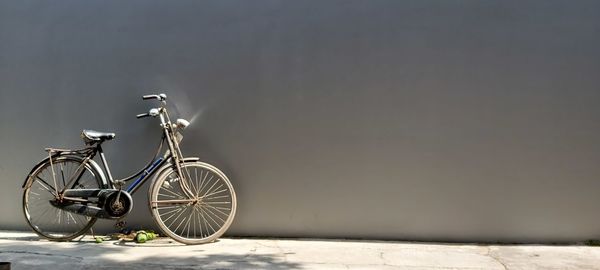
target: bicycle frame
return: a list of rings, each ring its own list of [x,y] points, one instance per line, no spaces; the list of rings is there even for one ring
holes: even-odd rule
[[[151,176],[168,161],[171,160],[180,178],[186,178],[182,171],[180,163],[183,159],[181,151],[179,147],[175,127],[171,122],[163,101],[163,106],[157,109],[157,115],[152,116],[159,116],[163,130],[163,137],[157,151],[157,154],[149,164],[139,171],[131,176],[123,179],[115,180],[112,176],[111,172],[100,142],[90,147],[79,150],[66,150],[58,151],[57,155],[65,154],[74,154],[79,155],[84,158],[82,163],[61,191],[56,194],[59,198],[64,198],[63,194],[70,185],[72,189],[83,174],[84,167],[99,153],[104,170],[109,180],[104,184],[105,188],[115,189],[116,188],[121,190],[126,182],[130,181],[136,178],[135,181],[126,188],[124,190],[131,194],[137,191],[147,180]],[[187,185],[186,181],[180,181],[183,191],[189,196],[194,196]],[[168,148],[161,157],[158,155],[165,140],[168,144]],[[48,149],[51,153],[54,149]],[[51,154],[50,163],[53,157]],[[189,177],[189,172],[186,171]]]
[[[168,151],[162,156],[155,157],[149,164],[136,173],[130,177],[124,179],[118,180],[114,180],[111,174],[110,169],[102,148],[100,144],[90,149],[92,151],[84,157],[86,161],[93,159],[96,154],[99,154],[102,162],[102,166],[108,177],[107,188],[115,188],[119,185],[117,181],[128,182],[134,180],[131,184],[127,186],[124,190],[132,194],[136,192],[149,178],[157,172],[157,169],[162,167],[166,163],[173,157]],[[82,163],[84,166],[87,162]],[[163,137],[163,142],[165,139]]]

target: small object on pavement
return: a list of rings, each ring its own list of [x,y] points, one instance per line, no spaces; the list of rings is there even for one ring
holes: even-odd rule
[[[143,231],[138,231],[135,237],[135,241],[138,243],[145,243],[148,239],[149,241],[148,234],[146,232],[142,230]]]
[[[151,230],[147,231],[142,230],[135,232],[132,232],[133,236],[132,238],[138,243],[144,243],[148,241],[156,239],[156,238],[160,236],[153,231]]]
[[[107,235],[105,240],[118,240],[126,237],[127,236],[121,233],[112,233],[108,235]]]
[[[96,236],[97,237],[93,237],[95,238],[95,242],[98,243],[102,243],[103,241],[102,237]]]

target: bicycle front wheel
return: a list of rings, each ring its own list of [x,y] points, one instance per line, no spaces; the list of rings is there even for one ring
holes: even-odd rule
[[[47,239],[57,241],[67,241],[82,235],[92,227],[97,219],[80,215],[60,209],[52,205],[53,201],[57,200],[57,191],[62,190],[72,177],[77,180],[67,188],[72,189],[98,189],[102,184],[102,180],[98,172],[88,165],[85,165],[80,169],[82,162],[81,158],[70,156],[62,156],[53,158],[53,169],[49,161],[41,165],[31,174],[23,194],[23,211],[26,219],[30,227],[39,235]]]
[[[151,212],[157,224],[166,235],[179,242],[186,244],[201,244],[211,242],[220,237],[230,226],[234,218],[237,204],[235,192],[228,178],[214,166],[200,162],[191,162],[189,163],[182,163],[181,167],[184,177],[180,177],[175,170],[171,170],[159,176],[150,191],[150,206]],[[185,193],[186,188],[190,191]]]

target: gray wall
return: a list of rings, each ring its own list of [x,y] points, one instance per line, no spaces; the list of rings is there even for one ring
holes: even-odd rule
[[[115,175],[125,176],[144,164],[151,155],[160,135],[156,121],[134,119],[134,115],[150,107],[139,99],[142,94],[166,91],[178,115],[193,120],[184,140],[185,152],[221,167],[231,178],[238,192],[239,210],[229,235],[292,236],[474,241],[574,241],[600,237],[600,24],[599,1],[216,1],[0,1],[0,112],[2,147],[0,154],[0,229],[26,228],[21,212],[21,182],[33,164],[44,156],[44,146],[82,146],[79,136],[81,128],[115,131],[118,137],[105,145]],[[143,191],[134,197],[140,200],[128,222],[133,226],[151,225]],[[99,225],[110,229],[110,221]]]

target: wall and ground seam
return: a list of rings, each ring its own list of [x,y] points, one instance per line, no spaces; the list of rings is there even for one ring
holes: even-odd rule
[[[0,1],[0,182],[0,229],[27,229],[21,210],[21,184],[29,169],[44,156],[43,147],[82,147],[79,132],[84,128],[117,132],[117,139],[104,145],[114,174],[122,177],[147,163],[159,138],[158,124],[150,119],[136,120],[134,116],[150,107],[139,96],[160,91],[168,94],[174,112],[193,121],[184,138],[184,151],[222,168],[230,177],[238,193],[239,211],[228,235],[324,237],[421,240],[543,242],[581,240],[600,237],[600,18],[600,1],[270,1]],[[143,191],[134,196],[139,201],[128,221],[131,226],[152,226]],[[100,229],[111,229],[110,221],[98,224]]]

